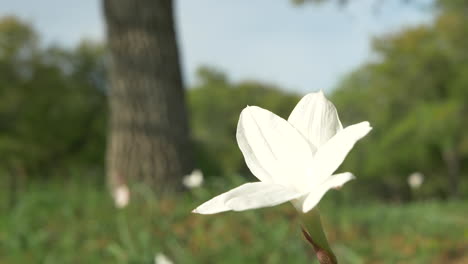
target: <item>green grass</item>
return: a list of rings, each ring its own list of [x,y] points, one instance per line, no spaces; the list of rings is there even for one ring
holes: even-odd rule
[[[104,187],[89,183],[55,183],[33,184],[18,195],[18,200],[13,207],[8,207],[4,198],[0,205],[0,263],[61,263],[153,263],[156,252],[163,252],[176,263],[314,263],[312,250],[302,239],[295,210],[288,204],[277,207],[238,213],[232,212],[208,216],[190,214],[191,209],[220,191],[230,187],[222,184],[214,184],[191,193],[182,194],[177,198],[156,200],[146,188],[137,188],[137,193],[128,207],[122,210],[115,209]],[[330,192],[321,204],[322,217],[333,248],[341,263],[468,263],[468,201],[454,201],[450,202],[432,201],[402,205],[394,204],[337,202],[338,192]]]

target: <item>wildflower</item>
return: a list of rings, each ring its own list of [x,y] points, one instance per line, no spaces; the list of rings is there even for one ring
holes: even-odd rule
[[[203,182],[203,173],[198,169],[194,169],[191,174],[185,176],[182,181],[184,186],[190,189],[197,188],[201,186]]]
[[[414,172],[408,176],[408,184],[412,189],[416,189],[420,188],[420,187],[424,181],[424,176],[422,173],[418,172]]]
[[[247,165],[251,171],[260,181],[247,183],[215,197],[196,208],[193,212],[201,214],[213,214],[231,210],[238,211],[273,206],[291,201],[298,210],[305,213],[314,208],[329,189],[339,187],[355,177],[349,172],[332,175],[343,161],[356,142],[367,134],[371,129],[369,122],[363,122],[343,128],[334,105],[326,99],[322,91],[306,95],[293,110],[287,121],[269,111],[256,106],[246,107],[241,113],[237,128],[237,141]]]
[[[113,195],[115,206],[118,208],[123,208],[127,206],[129,202],[130,197],[130,193],[128,187],[125,185],[120,185],[114,189]]]
[[[155,264],[173,264],[173,263],[167,256],[162,253],[157,253],[159,254],[156,254],[154,261]]]

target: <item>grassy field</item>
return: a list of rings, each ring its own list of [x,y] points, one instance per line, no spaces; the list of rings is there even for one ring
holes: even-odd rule
[[[0,205],[0,263],[61,263],[153,263],[155,254],[161,251],[176,263],[316,263],[310,248],[301,237],[296,213],[289,204],[277,207],[239,213],[233,212],[210,216],[195,215],[190,213],[193,208],[213,195],[215,191],[229,188],[219,183],[169,199],[155,200],[146,188],[137,188],[129,207],[122,210],[115,209],[103,186],[89,183],[55,183],[33,184],[19,194],[15,206],[8,206],[5,198]],[[332,198],[337,194],[333,192],[327,195],[320,208],[325,226],[333,247],[341,263],[468,263],[468,201],[428,201],[402,205],[395,204],[363,203],[357,204],[338,202]]]

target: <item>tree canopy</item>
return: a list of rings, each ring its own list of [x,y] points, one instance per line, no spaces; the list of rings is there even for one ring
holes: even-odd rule
[[[84,41],[74,49],[69,50],[54,46],[43,47],[37,34],[31,26],[13,17],[7,17],[0,20],[0,98],[0,114],[1,124],[0,141],[1,169],[14,174],[38,174],[73,165],[78,158],[90,168],[100,168],[103,154],[104,138],[103,131],[105,126],[106,110],[104,73],[104,49],[102,45]]]
[[[468,91],[468,60],[466,49],[468,42],[467,16],[455,9],[449,8],[442,11],[432,25],[419,26],[377,38],[373,45],[377,58],[373,61],[362,66],[344,79],[334,93],[333,98],[342,111],[344,120],[355,120],[369,119],[375,128],[368,142],[359,148],[359,155],[352,155],[346,166],[351,167],[374,183],[368,186],[382,185],[389,196],[408,197],[405,178],[412,172],[419,171],[427,176],[427,183],[424,192],[446,196],[458,195],[461,183],[467,168],[463,166],[468,156],[468,135],[463,132],[467,127],[466,123]],[[380,189],[366,188],[379,193]]]

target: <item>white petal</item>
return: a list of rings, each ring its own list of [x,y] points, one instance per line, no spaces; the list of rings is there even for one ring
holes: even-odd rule
[[[290,188],[287,188],[281,185],[261,182],[256,182],[252,183],[246,183],[227,192],[217,196],[208,201],[196,208],[193,212],[201,214],[213,214],[231,210],[236,211],[240,211],[258,208],[274,206],[297,198],[303,195]]]
[[[182,182],[184,186],[190,189],[197,188],[201,186],[203,182],[203,173],[198,169],[194,169],[191,174],[187,175],[183,177]]]
[[[302,98],[289,116],[288,121],[290,123],[298,130],[314,145],[317,147],[321,146],[331,138],[339,131],[342,130],[342,125],[340,121],[335,107],[324,95],[322,91],[314,93],[311,93]]]
[[[173,264],[173,263],[167,256],[162,253],[157,253],[159,254],[156,254],[154,261],[155,264]]]
[[[126,184],[119,186],[113,190],[113,196],[116,208],[122,208],[126,207],[129,203],[130,197],[130,192]]]
[[[330,175],[341,165],[349,151],[350,151],[356,142],[367,134],[372,129],[367,121],[349,126],[339,132],[327,142],[322,147],[318,149],[314,158],[314,172],[318,180],[322,180]]]
[[[341,187],[342,185],[350,180],[356,178],[351,173],[347,172],[330,176],[328,179],[318,186],[313,189],[305,198],[302,202],[302,211],[305,213],[309,211],[315,207],[329,189]]]
[[[241,113],[237,129],[237,140],[248,167],[260,181],[274,183],[301,188],[305,185],[306,179],[311,176],[310,171],[314,150],[310,146],[306,139],[293,127],[285,120],[267,110],[257,107],[246,107]]]

